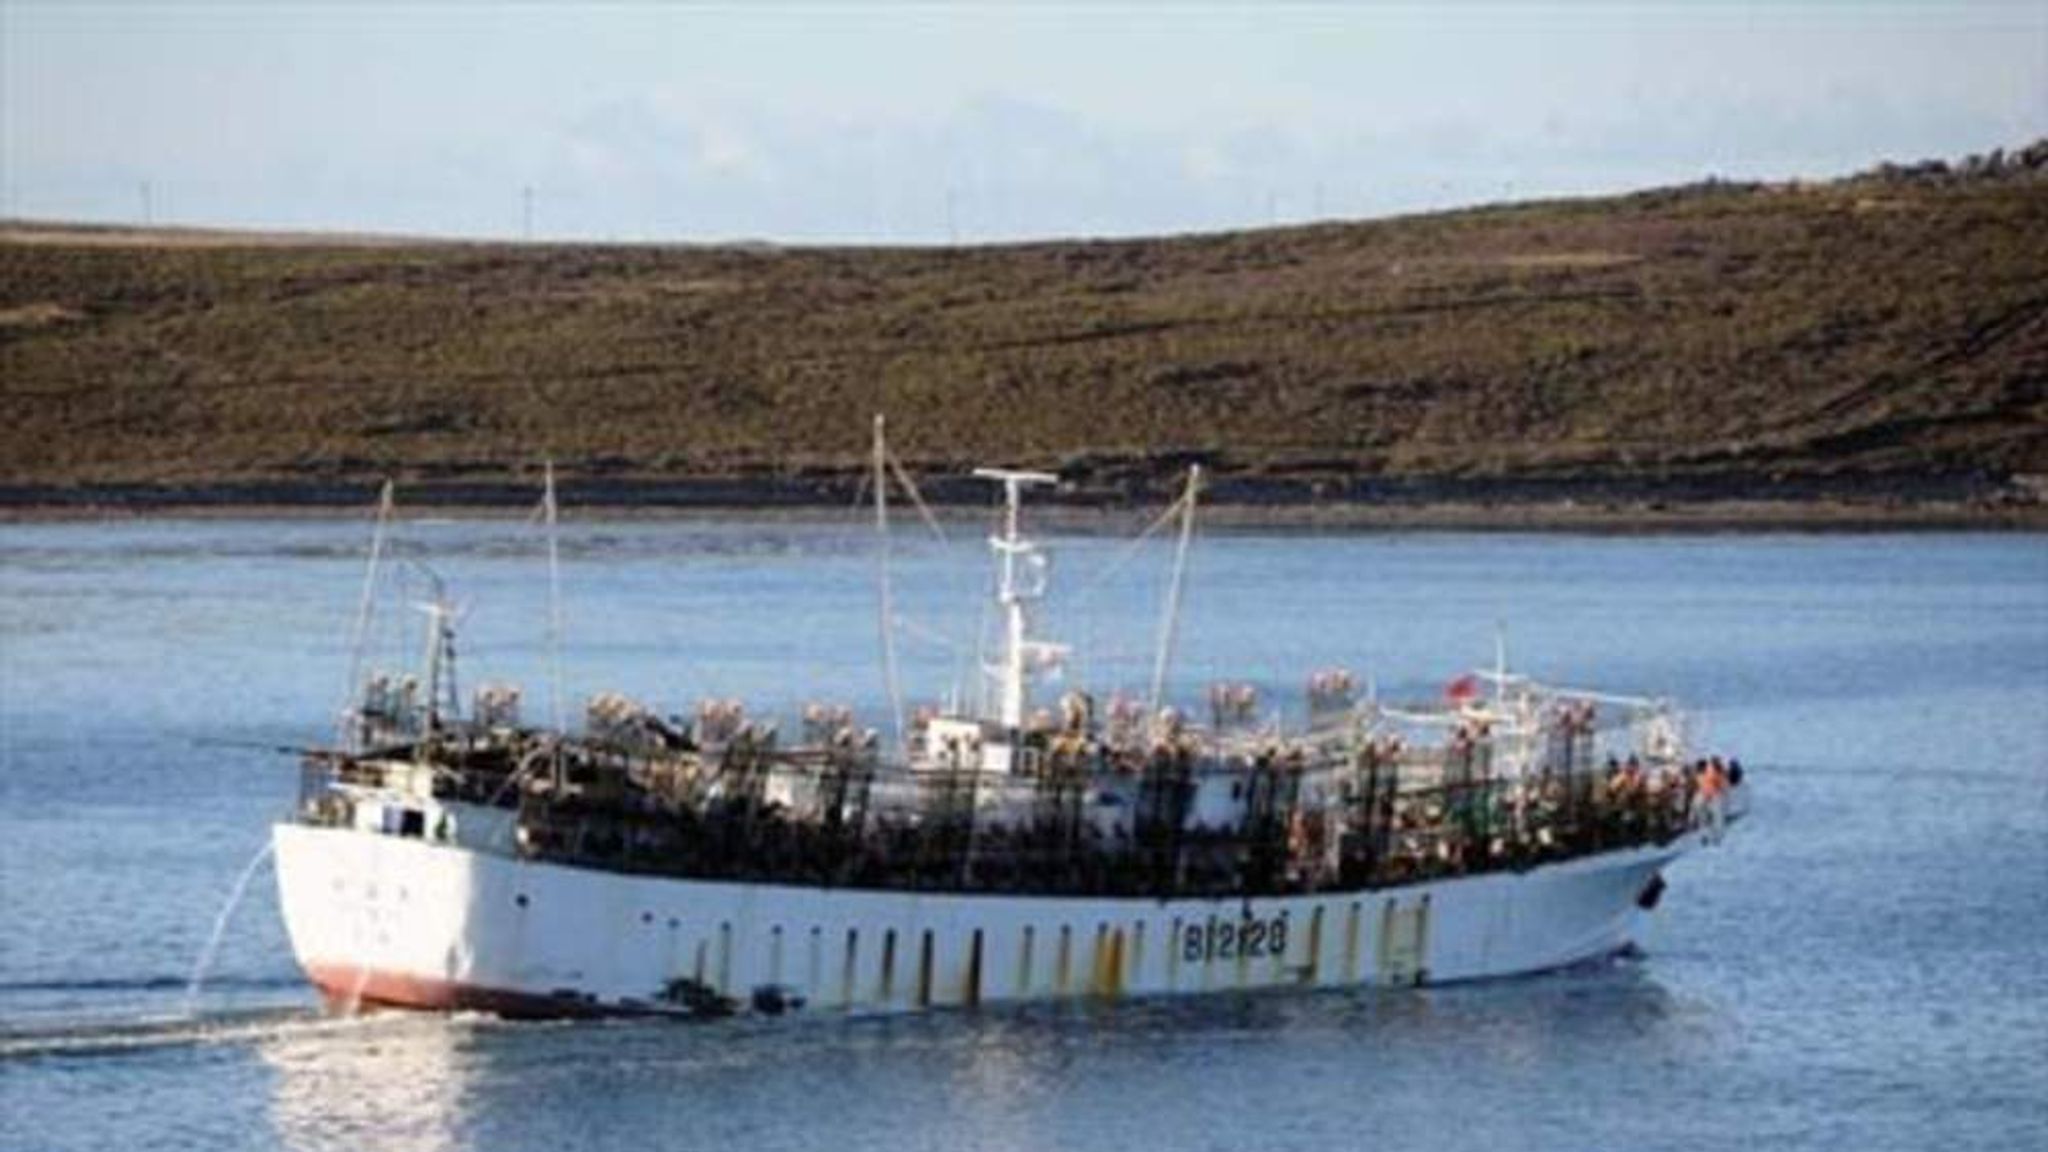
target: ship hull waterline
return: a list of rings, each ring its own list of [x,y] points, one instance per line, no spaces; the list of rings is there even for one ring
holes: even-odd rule
[[[886,1013],[1013,1002],[1162,996],[1265,989],[1436,984],[1544,972],[1615,954],[1636,943],[1662,867],[1700,842],[1701,834],[1544,865],[1363,891],[1218,898],[1047,896],[827,888],[632,875],[532,861],[426,840],[286,823],[274,829],[281,906],[296,959],[331,1006],[488,1011],[510,1017],[577,1017],[758,1009]]]

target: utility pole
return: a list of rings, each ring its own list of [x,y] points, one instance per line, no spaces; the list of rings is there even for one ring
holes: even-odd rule
[[[529,184],[522,187],[522,238],[529,243],[533,238],[534,200],[534,187]]]

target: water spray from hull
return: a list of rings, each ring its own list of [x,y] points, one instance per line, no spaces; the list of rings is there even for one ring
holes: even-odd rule
[[[197,959],[187,983],[182,1014],[187,1018],[196,1017],[198,1000],[205,978],[215,960],[226,929],[245,895],[249,885],[262,865],[269,860],[274,850],[274,843],[267,840],[263,846],[244,866],[217,915],[209,937]]]

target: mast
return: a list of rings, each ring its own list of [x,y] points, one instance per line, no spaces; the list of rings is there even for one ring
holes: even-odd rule
[[[1494,684],[1494,704],[1496,713],[1503,707],[1507,677],[1507,647],[1505,622],[1496,620],[1496,654]]]
[[[1166,677],[1172,656],[1184,586],[1185,569],[1195,522],[1202,466],[1193,463],[1189,470],[1187,484],[1181,500],[1181,523],[1167,600],[1162,613],[1159,644],[1149,698],[1149,711],[1156,716],[1162,704]]]
[[[561,646],[563,629],[561,607],[558,532],[558,509],[553,462],[551,458],[546,461],[543,511],[547,535],[549,586],[548,650],[549,670],[549,711],[551,728],[558,733],[562,730],[563,722],[561,703]]]
[[[560,737],[563,732],[561,659],[562,627],[560,584],[558,527],[559,519],[553,462],[551,456],[545,463],[543,509],[547,534],[549,581],[548,658],[549,664],[549,702],[550,726],[554,736],[550,769],[553,796],[560,797],[565,793],[566,779]]]
[[[877,413],[873,420],[872,459],[875,521],[878,540],[877,563],[879,626],[885,687],[889,699],[896,749],[907,752],[905,714],[894,645],[893,606],[891,575],[891,555],[887,497],[888,467],[884,415]]]
[[[455,676],[452,620],[454,612],[437,578],[433,600],[422,607],[429,619],[425,657],[426,687],[425,731],[431,735],[436,728],[445,700],[448,716],[459,715],[459,697]]]
[[[382,485],[376,512],[361,598],[351,644],[351,655],[343,710],[340,722],[342,726],[341,742],[352,749],[357,741],[357,726],[350,722],[358,709],[357,694],[360,690],[361,668],[374,601],[375,588],[389,524],[394,508],[394,483],[387,478]]]
[[[1042,596],[1044,557],[1036,544],[1020,535],[1021,490],[1028,484],[1055,484],[1058,478],[1048,473],[999,469],[976,469],[972,475],[1004,484],[1005,510],[1001,534],[990,536],[990,548],[999,559],[998,604],[1003,613],[1004,647],[1000,663],[993,669],[999,689],[997,719],[1008,730],[1022,729],[1028,703],[1027,678],[1033,659],[1058,653],[1058,647],[1031,640],[1027,603]],[[1028,586],[1019,580],[1020,563],[1041,574],[1035,583]]]

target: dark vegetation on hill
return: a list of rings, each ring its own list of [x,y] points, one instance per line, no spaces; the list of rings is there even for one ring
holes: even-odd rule
[[[1888,168],[1817,186],[1711,183],[1600,200],[1522,204],[1400,219],[1177,238],[944,249],[866,249],[352,243],[10,227],[0,247],[0,502],[357,501],[387,472],[452,499],[527,501],[543,455],[557,459],[570,500],[844,502],[864,459],[871,412],[887,412],[897,452],[926,476],[992,461],[1061,466],[1078,500],[1150,498],[1191,459],[1211,464],[1222,500],[1639,501],[1828,499],[2026,503],[2048,461],[2048,144],[1994,162]]]

